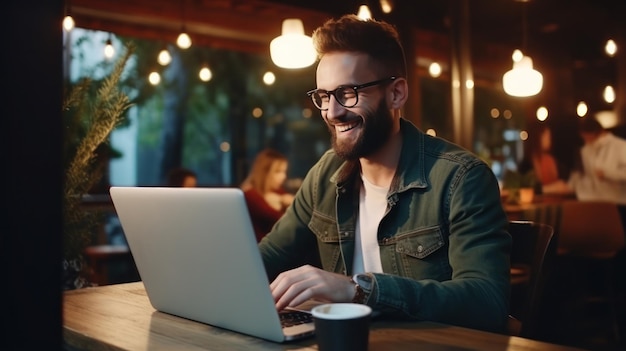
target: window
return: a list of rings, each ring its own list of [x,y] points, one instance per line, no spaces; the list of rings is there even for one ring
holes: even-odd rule
[[[266,147],[273,147],[289,157],[289,178],[303,178],[309,169],[329,146],[329,134],[319,113],[305,93],[315,86],[315,66],[298,70],[286,70],[275,67],[268,56],[193,46],[186,50],[154,41],[111,36],[118,56],[128,42],[135,43],[134,57],[128,65],[122,88],[135,103],[127,115],[127,121],[112,134],[107,182],[111,185],[132,185],[147,186],[164,184],[167,171],[175,166],[184,166],[197,172],[199,186],[237,186],[245,176],[257,152]],[[104,45],[110,34],[76,28],[69,38],[66,74],[70,85],[83,77],[98,79],[114,66],[115,57],[110,60],[104,58]],[[170,52],[172,60],[166,67],[157,63],[158,53],[165,48]],[[203,82],[197,74],[204,65],[211,69],[211,79]],[[153,71],[160,75],[160,83],[152,85],[147,78]],[[266,84],[262,78],[268,70],[274,74],[274,84]]]

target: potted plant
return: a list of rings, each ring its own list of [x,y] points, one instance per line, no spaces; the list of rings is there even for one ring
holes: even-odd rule
[[[134,45],[128,44],[125,52],[116,62],[112,70],[101,82],[100,87],[94,88],[93,79],[85,78],[68,92],[62,106],[65,126],[64,149],[63,230],[63,285],[65,289],[79,288],[89,284],[85,277],[86,270],[83,254],[85,248],[91,244],[94,232],[101,223],[101,217],[97,212],[85,210],[82,204],[83,196],[87,194],[92,187],[99,182],[105,172],[102,163],[96,162],[99,154],[105,147],[111,132],[124,120],[124,114],[131,105],[129,97],[117,88],[125,67],[134,50]]]
[[[534,197],[535,187],[537,183],[534,171],[531,170],[527,172],[523,173],[516,171],[509,170],[505,172],[503,180],[503,189],[507,189],[509,194],[507,200],[508,202],[517,203],[531,203]]]

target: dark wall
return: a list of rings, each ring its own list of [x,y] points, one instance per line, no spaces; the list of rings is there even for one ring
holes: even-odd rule
[[[4,3],[2,27],[3,38],[2,71],[2,138],[3,142],[2,155],[4,173],[2,194],[4,198],[0,263],[3,270],[2,278],[3,296],[1,349],[6,350],[60,350],[62,346],[61,318],[61,232],[62,228],[61,191],[61,163],[62,41],[61,23],[64,4],[59,0],[23,0]]]

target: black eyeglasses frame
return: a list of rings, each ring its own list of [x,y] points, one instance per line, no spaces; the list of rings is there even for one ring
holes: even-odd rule
[[[312,100],[314,104],[319,110],[327,112],[328,108],[323,108],[317,105],[314,98],[313,99],[313,94],[323,92],[330,96],[332,95],[338,103],[342,106],[346,108],[352,108],[358,104],[359,97],[358,90],[364,88],[382,84],[389,81],[393,81],[398,78],[395,76],[385,78],[353,86],[340,86],[335,89],[331,91],[326,90],[322,89],[315,89],[311,90],[306,93]],[[356,97],[354,105],[349,106],[345,105],[339,100],[335,94],[339,91],[346,89],[347,88],[353,89]]]

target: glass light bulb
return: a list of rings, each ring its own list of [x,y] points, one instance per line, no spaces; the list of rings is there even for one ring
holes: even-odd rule
[[[576,109],[577,115],[580,117],[582,117],[586,115],[588,111],[588,107],[586,103],[584,101],[580,101],[577,106]]]
[[[380,0],[380,5],[383,12],[387,14],[391,12],[393,10],[393,6],[390,0]]]
[[[615,91],[613,87],[611,85],[607,85],[604,89],[603,93],[603,97],[606,102],[608,103],[612,103],[615,101],[616,97]]]
[[[540,121],[545,121],[548,117],[548,110],[546,107],[542,106],[538,108],[536,112],[536,118]]]
[[[434,62],[429,65],[429,75],[430,73],[431,77],[436,78],[440,76],[442,72],[442,68],[440,64],[436,62]]]
[[[263,77],[263,82],[267,85],[271,85],[275,82],[276,78],[273,72],[269,71],[265,73]]]
[[[166,49],[162,49],[164,50],[161,50],[158,56],[158,63],[164,66],[168,65],[171,61],[171,56],[168,50]]]
[[[115,50],[112,44],[112,42],[109,38],[109,40],[107,40],[104,50],[104,54],[107,59],[111,59],[115,54]]]
[[[202,81],[206,82],[212,79],[212,73],[208,66],[203,66],[199,72],[199,77]]]
[[[188,34],[184,32],[181,32],[177,39],[177,45],[182,49],[188,49],[191,45],[192,43],[190,38]]]
[[[606,52],[608,56],[612,57],[616,54],[617,50],[617,46],[615,41],[611,39],[608,39],[605,46],[605,52]]]
[[[63,21],[63,28],[68,32],[72,30],[75,26],[75,22],[71,15],[66,15]]]
[[[157,85],[160,83],[161,79],[160,74],[157,72],[151,72],[148,78],[149,82],[153,85]]]

